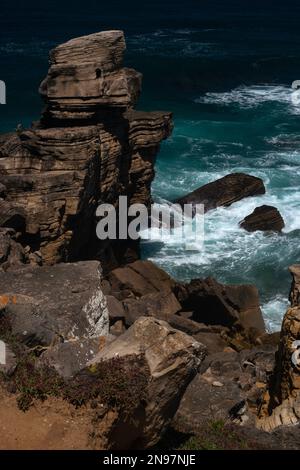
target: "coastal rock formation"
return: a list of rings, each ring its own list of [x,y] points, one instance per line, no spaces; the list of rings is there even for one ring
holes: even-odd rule
[[[291,307],[300,306],[300,265],[293,265],[289,267],[289,270],[292,276],[292,282],[290,291],[289,298],[291,305]]]
[[[284,227],[284,221],[280,213],[277,208],[270,206],[264,205],[259,207],[258,207],[249,215],[242,221],[240,222],[240,226],[249,232],[260,231],[268,231],[281,232]]]
[[[99,269],[99,262],[94,261],[69,264],[60,264],[56,266],[26,267],[8,272],[0,272],[0,323],[6,322],[11,332],[19,341],[28,345],[52,345],[60,342],[86,338],[93,338],[108,334],[109,326],[109,316],[105,297],[101,289],[101,275]]]
[[[290,294],[291,308],[288,309],[284,317],[281,330],[279,347],[276,356],[276,360],[272,378],[262,407],[256,424],[258,428],[270,432],[282,426],[286,426],[300,423],[300,319],[299,296],[299,265],[294,265],[289,268],[293,279]]]
[[[246,197],[265,194],[265,189],[262,179],[242,173],[233,173],[207,184],[199,188],[187,195],[175,201],[182,206],[185,204],[204,204],[204,212],[214,209],[220,206],[228,206]]]
[[[181,397],[200,366],[206,354],[205,347],[186,334],[173,329],[165,322],[148,317],[140,317],[128,331],[102,350],[89,364],[93,365],[116,357],[137,356],[144,355],[150,372],[150,378],[147,390],[147,398],[143,410],[137,413],[134,428],[131,433],[125,432],[126,426],[120,422],[114,425],[114,429],[107,429],[105,433],[110,434],[108,447],[123,449],[133,447],[150,447],[157,443],[173,417],[179,405]]]
[[[140,316],[148,316],[167,321],[171,326],[192,336],[198,341],[204,344],[210,352],[218,352],[229,346],[237,350],[249,348],[258,343],[265,342],[265,327],[259,304],[258,290],[253,286],[249,285],[229,286],[221,284],[211,278],[202,280],[196,279],[187,284],[177,282],[150,261],[140,260],[111,271],[102,284],[107,297],[110,321],[110,333],[117,334],[132,325]]]
[[[176,295],[184,311],[193,311],[192,319],[202,323],[231,326],[237,321],[246,328],[255,328],[261,331],[265,331],[265,326],[259,304],[259,295],[256,287],[251,285],[243,285],[233,286],[220,284],[212,278],[202,279],[194,279],[188,284],[177,284],[176,289]]]
[[[270,398],[268,404],[268,409],[269,413],[262,416],[257,421],[257,427],[269,432],[281,426],[285,425],[298,424],[300,421],[300,329],[300,307],[294,307],[289,309],[285,315],[282,325],[280,343],[278,352],[276,356],[276,362],[272,386],[269,390]]]
[[[122,108],[126,109],[135,105],[140,93],[142,76],[134,70],[122,67],[123,57],[126,48],[124,36],[122,31],[106,31],[73,39],[53,50],[50,55],[50,68],[47,76],[40,86],[40,92],[47,104],[44,119],[57,121],[82,120],[80,121],[97,119],[97,113],[108,108]]]
[[[0,228],[0,272],[16,266],[21,265],[25,262],[26,256],[25,251],[21,244],[17,242],[15,230],[7,228]]]
[[[239,425],[250,424],[254,425],[257,407],[267,388],[269,379],[273,370],[275,357],[275,348],[255,348],[251,351],[247,350],[240,352],[225,352],[208,355],[201,365],[200,371],[188,386],[174,420],[175,427],[183,427],[188,433],[193,429],[199,429],[211,420],[216,421],[233,422]]]
[[[171,114],[166,112],[143,112],[132,109],[140,92],[141,74],[121,67],[125,45],[124,34],[120,31],[109,31],[71,40],[51,51],[49,72],[40,89],[46,105],[41,121],[28,130],[19,129],[16,133],[2,135],[0,139],[1,210],[0,225],[15,229],[19,234],[18,242],[24,247],[28,247],[31,253],[40,252],[43,263],[52,264],[62,261],[73,261],[92,258],[100,259],[104,267],[116,266],[125,260],[132,261],[138,256],[138,242],[99,240],[96,235],[96,207],[103,202],[118,206],[119,195],[127,196],[128,204],[139,203],[149,206],[151,200],[150,187],[154,174],[154,163],[161,141],[170,135],[172,128]]]

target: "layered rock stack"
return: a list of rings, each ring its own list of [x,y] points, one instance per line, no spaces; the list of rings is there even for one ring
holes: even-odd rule
[[[50,66],[47,77],[41,84],[40,91],[46,104],[41,120],[29,130],[19,128],[17,132],[0,137],[1,211],[1,226],[15,229],[14,237],[26,251],[24,257],[40,263],[53,264],[60,261],[71,261],[88,258],[101,259],[104,265],[115,265],[122,261],[135,259],[138,251],[136,243],[132,248],[128,242],[103,243],[96,238],[95,213],[97,205],[102,202],[111,203],[116,206],[120,195],[128,196],[128,203],[150,204],[150,187],[154,174],[154,161],[161,141],[169,135],[172,129],[171,113],[165,112],[138,112],[133,109],[141,90],[141,73],[122,67],[125,43],[122,31],[106,31],[74,39],[54,49],[50,55]],[[2,258],[8,268],[10,263],[10,253],[8,249]]]
[[[287,311],[284,317],[281,330],[279,349],[276,355],[276,363],[272,380],[270,384],[268,405],[269,416],[262,417],[258,422],[258,427],[267,431],[271,431],[283,425],[299,424],[300,420],[300,315],[299,292],[299,281],[300,265],[294,265],[289,268],[293,278],[291,290],[290,294],[291,306]]]

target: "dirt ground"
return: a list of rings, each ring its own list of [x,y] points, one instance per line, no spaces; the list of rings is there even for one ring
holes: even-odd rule
[[[25,413],[19,410],[16,404],[16,397],[0,389],[0,450],[77,450],[81,449],[85,450],[90,449],[88,442],[89,433],[91,428],[90,419],[87,413],[80,412],[70,405],[62,400],[51,398],[42,403],[40,402],[33,406]]]

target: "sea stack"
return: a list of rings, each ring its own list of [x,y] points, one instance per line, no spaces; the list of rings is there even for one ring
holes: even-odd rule
[[[172,117],[170,112],[143,112],[132,109],[140,95],[142,75],[134,70],[122,67],[125,42],[123,31],[106,31],[74,39],[55,48],[50,54],[50,68],[47,76],[40,86],[40,92],[46,104],[41,120],[29,130],[20,129],[13,133],[2,136],[0,141],[1,203],[5,210],[4,226],[15,229],[20,249],[26,247],[27,261],[37,253],[42,264],[52,264],[62,261],[75,261],[89,258],[102,260],[103,266],[115,266],[122,262],[135,260],[138,255],[138,244],[127,241],[100,241],[96,236],[95,212],[98,205],[103,202],[116,205],[120,194],[128,196],[128,204],[137,203],[149,205],[151,200],[150,188],[154,175],[154,163],[161,141],[169,136],[172,130]],[[9,256],[4,261],[9,264]]]

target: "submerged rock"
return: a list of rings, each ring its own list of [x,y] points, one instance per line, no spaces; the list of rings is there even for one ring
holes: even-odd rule
[[[207,184],[199,188],[187,195],[175,201],[182,206],[185,204],[204,204],[204,212],[214,209],[220,206],[228,206],[246,197],[265,194],[265,189],[262,179],[242,173],[233,173]]]
[[[240,226],[246,230],[250,232],[259,231],[268,231],[281,232],[284,227],[284,221],[282,217],[277,208],[270,206],[265,205],[258,207],[249,215],[242,221],[240,222]]]

